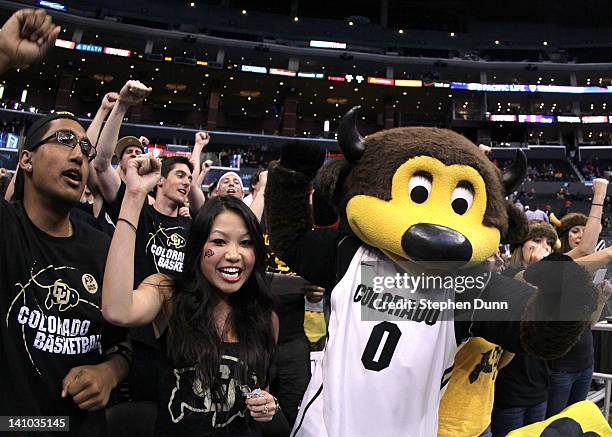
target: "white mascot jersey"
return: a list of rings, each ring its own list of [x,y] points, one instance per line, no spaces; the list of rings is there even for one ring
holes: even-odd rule
[[[457,349],[454,324],[449,314],[435,316],[427,321],[415,321],[417,316],[394,317],[363,304],[367,299],[372,306],[372,286],[368,294],[362,284],[362,263],[377,274],[384,272],[385,277],[405,272],[381,252],[371,247],[361,246],[354,256],[346,273],[333,290],[331,297],[331,313],[328,330],[329,337],[321,365],[317,366],[303,398],[298,416],[291,435],[302,437],[382,436],[389,437],[431,437],[437,435],[438,409],[439,402],[451,373],[454,356]],[[377,321],[362,321],[362,307],[375,316],[366,318]],[[454,300],[454,290],[437,291],[448,299]],[[420,296],[404,290],[401,296]]]

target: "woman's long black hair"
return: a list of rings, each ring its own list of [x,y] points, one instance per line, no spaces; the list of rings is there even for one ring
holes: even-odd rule
[[[220,197],[207,201],[197,214],[192,224],[187,241],[183,273],[175,282],[167,345],[169,355],[175,366],[195,366],[203,387],[208,388],[216,399],[225,399],[227,395],[222,388],[218,375],[222,350],[222,337],[219,333],[214,319],[214,309],[222,297],[201,273],[200,263],[203,248],[209,236],[215,218],[221,213],[227,211],[237,214],[244,220],[252,241],[255,254],[255,265],[252,273],[240,290],[227,296],[231,311],[225,324],[232,327],[237,336],[239,345],[239,358],[243,364],[240,377],[243,384],[248,384],[249,379],[247,373],[256,375],[259,386],[263,389],[269,382],[270,358],[276,349],[272,323],[272,301],[265,278],[265,269],[267,258],[266,248],[257,218],[241,200],[231,197]]]

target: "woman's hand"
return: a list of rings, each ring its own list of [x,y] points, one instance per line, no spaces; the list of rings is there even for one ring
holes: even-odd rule
[[[145,154],[139,155],[129,161],[126,173],[126,191],[128,192],[139,193],[146,196],[156,185],[160,178],[161,172],[161,162],[150,154]]]
[[[593,202],[602,204],[605,200],[607,193],[607,189],[609,182],[607,179],[599,178],[595,178],[592,183],[593,195]]]
[[[261,394],[258,396],[246,399],[246,404],[254,420],[261,422],[270,422],[276,413],[276,402],[273,396],[269,393],[262,390]]]
[[[551,253],[551,250],[546,247],[542,245],[529,242],[529,248],[528,246],[529,254],[529,260],[528,258],[529,265],[539,261],[547,256]]]

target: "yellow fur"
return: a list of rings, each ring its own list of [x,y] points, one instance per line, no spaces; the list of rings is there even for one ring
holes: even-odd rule
[[[473,249],[471,263],[481,262],[496,252],[500,241],[499,229],[482,225],[487,203],[487,198],[484,180],[474,168],[463,165],[446,165],[434,158],[426,156],[419,156],[410,159],[400,166],[392,177],[391,200],[385,201],[373,196],[359,195],[352,197],[349,201],[346,209],[348,222],[354,233],[363,241],[370,245],[404,258],[406,257],[401,245],[403,235],[413,224],[424,223],[441,225],[461,233],[470,241]],[[418,171],[425,171],[432,175],[432,189],[425,203],[417,204],[410,199],[408,188],[410,178]],[[451,206],[451,194],[460,181],[467,181],[474,187],[473,204],[465,214],[461,215],[455,213]]]

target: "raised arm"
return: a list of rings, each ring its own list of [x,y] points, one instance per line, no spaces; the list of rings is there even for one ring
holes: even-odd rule
[[[53,23],[51,18],[43,9],[20,9],[13,14],[4,24],[0,30],[0,74],[13,67],[23,65],[30,65],[34,64],[44,57],[50,48],[54,45],[61,28]],[[9,184],[5,193],[5,199],[9,200],[13,197],[16,177],[16,172]]]
[[[201,187],[206,176],[209,172],[213,164],[213,160],[207,160],[202,164],[200,172],[196,179],[196,183],[197,183],[199,187]]]
[[[112,92],[106,94],[102,100],[101,104],[87,130],[87,137],[93,145],[97,147],[97,145],[101,130],[105,120],[109,113],[112,109],[118,97],[117,93]],[[99,184],[93,161],[89,163],[90,169],[87,184],[92,191],[92,192],[99,193]]]
[[[576,263],[584,267],[589,273],[593,274],[599,269],[607,265],[612,262],[612,247],[607,247],[607,248],[583,257],[574,260]]]
[[[311,182],[323,161],[324,151],[317,146],[299,146],[292,143],[283,149],[280,162],[275,162],[270,165],[264,194],[266,219],[272,251],[295,272],[305,279],[330,291],[337,281],[337,272],[344,272],[350,260],[359,247],[358,239],[348,238],[345,232],[329,229],[312,231],[312,209],[310,204]]]
[[[94,165],[99,181],[100,190],[105,200],[110,203],[114,201],[121,183],[120,177],[112,167],[111,163],[121,126],[127,110],[132,106],[140,102],[150,93],[151,89],[147,87],[139,81],[130,80],[124,85],[101,133],[98,143],[97,152],[97,156],[94,161]]]
[[[201,154],[203,150],[210,141],[210,137],[208,132],[200,131],[195,134],[195,143],[190,160],[193,166],[192,180],[189,195],[189,201],[192,211],[196,212],[201,208],[205,201],[205,197],[201,188],[201,181],[199,184],[198,182],[201,171],[201,167],[200,163],[201,159]]]
[[[320,147],[308,145],[300,146],[296,144],[288,144],[282,149],[280,162],[274,162],[270,164],[267,184],[267,188],[264,193],[266,217],[272,250],[282,259],[285,252],[293,242],[303,235],[312,230],[312,216],[310,202],[310,196],[312,181],[316,173],[323,163],[324,157],[324,152]]]
[[[251,203],[250,208],[260,222],[261,222],[264,210],[265,204],[265,192],[267,183],[267,179],[268,171],[262,171],[259,175],[259,180],[258,182],[259,188],[256,195]]]
[[[31,65],[39,61],[54,44],[61,28],[53,23],[51,18],[43,9],[21,9],[16,12],[5,22],[0,31],[0,75],[10,68],[22,65]]]
[[[87,136],[92,143],[92,144],[97,145],[100,133],[104,122],[106,118],[115,105],[116,101],[118,100],[119,96],[116,92],[111,92],[104,95],[100,106],[87,130]]]
[[[574,259],[582,258],[582,257],[593,254],[598,241],[601,230],[601,223],[603,207],[607,192],[608,180],[599,178],[593,181],[593,197],[590,211],[580,243],[577,247],[567,252],[567,255]]]
[[[146,279],[137,289],[133,291],[136,230],[141,210],[148,192],[155,186],[160,177],[160,162],[150,155],[141,155],[129,161],[126,177],[126,190],[123,200],[119,217],[108,254],[105,271],[102,294],[102,314],[107,321],[119,326],[140,326],[152,322],[160,311],[163,301],[159,289],[159,285],[163,280],[163,275],[154,275]]]

